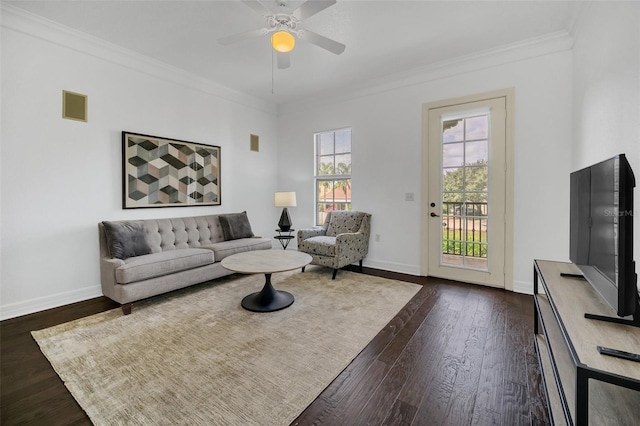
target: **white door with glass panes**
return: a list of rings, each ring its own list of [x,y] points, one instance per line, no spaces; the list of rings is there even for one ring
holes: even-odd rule
[[[425,212],[428,216],[428,275],[460,281],[499,287],[505,287],[505,240],[506,142],[505,97],[426,109],[423,119],[428,120],[427,135],[428,186]]]

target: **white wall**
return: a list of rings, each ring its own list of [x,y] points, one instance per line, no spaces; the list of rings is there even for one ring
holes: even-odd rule
[[[380,242],[372,242],[366,265],[420,275],[420,220],[424,199],[420,193],[421,143],[421,107],[423,103],[509,87],[515,87],[515,220],[514,289],[530,293],[532,259],[568,260],[568,172],[620,152],[626,152],[636,173],[640,175],[640,92],[638,4],[606,2],[585,7],[576,28],[574,49],[562,35],[401,75],[394,79],[283,107],[276,119],[273,105],[225,89],[89,38],[2,8],[1,190],[0,316],[4,318],[99,295],[98,253],[96,223],[103,220],[167,217],[248,210],[255,232],[270,236],[281,211],[272,207],[272,194],[276,190],[296,190],[299,207],[289,209],[296,228],[313,225],[313,132],[349,126],[353,127],[353,207],[373,213],[372,232],[381,236]],[[222,146],[223,206],[212,208],[121,210],[120,132],[125,130]],[[80,123],[61,119],[61,90],[75,91],[89,95],[89,123]],[[249,133],[260,134],[261,153],[248,152]],[[640,226],[635,222],[635,252],[640,254]],[[415,202],[403,201],[406,192],[415,193]]]
[[[575,42],[573,52],[573,171],[609,158],[620,153],[625,153],[635,174],[636,179],[634,223],[634,250],[637,272],[640,258],[640,223],[637,218],[640,204],[640,193],[637,188],[640,183],[640,24],[640,2],[593,2],[583,10],[575,30]]]
[[[5,9],[2,18],[2,66],[1,245],[1,316],[6,318],[100,295],[97,222],[105,220],[169,217],[248,211],[255,234],[271,236],[280,212],[274,208],[272,199],[277,183],[276,111],[274,106],[211,84],[87,37]],[[222,206],[122,210],[121,134],[122,130],[221,146]],[[61,119],[62,89],[88,95],[88,123]],[[249,133],[260,135],[260,153],[249,151]]]
[[[448,66],[405,77],[378,87],[355,93],[344,93],[302,104],[288,105],[282,109],[279,118],[280,143],[279,148],[280,168],[279,185],[297,191],[298,207],[291,210],[296,228],[312,225],[314,215],[313,184],[313,132],[349,126],[353,129],[353,164],[352,169],[353,209],[372,212],[372,235],[380,234],[380,242],[371,241],[369,254],[364,264],[372,267],[420,275],[420,233],[422,205],[428,201],[421,195],[421,107],[423,103],[511,87],[515,87],[515,217],[514,290],[532,293],[532,263],[534,258],[566,260],[568,256],[568,178],[571,162],[571,56],[566,37],[558,36],[534,46],[528,45],[475,57]],[[415,202],[404,201],[406,192],[415,193]]]

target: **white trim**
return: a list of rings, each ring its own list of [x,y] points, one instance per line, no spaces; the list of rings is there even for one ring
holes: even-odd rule
[[[141,73],[215,96],[248,107],[264,112],[276,115],[278,110],[276,104],[235,90],[170,65],[97,38],[7,4],[0,4],[1,24],[3,28],[37,38],[53,44],[127,68]]]
[[[571,49],[574,41],[570,34],[564,30],[483,51],[389,75],[379,79],[363,81],[333,90],[323,92],[323,94],[298,101],[293,101],[278,107],[279,115],[291,113],[299,113],[322,106],[399,89],[454,76],[525,60]]]
[[[490,114],[491,108],[487,106],[472,109],[468,109],[461,111],[454,111],[442,114],[441,117],[442,122],[446,121],[459,119],[466,118],[471,116],[480,115],[485,115]]]
[[[97,285],[80,289],[32,299],[21,302],[4,305],[0,306],[0,320],[4,320],[53,308],[102,296],[101,286]]]
[[[514,215],[514,182],[515,178],[514,169],[514,108],[515,88],[507,88],[498,90],[451,99],[447,99],[423,104],[422,108],[422,155],[421,166],[422,178],[421,189],[424,202],[422,206],[421,221],[421,256],[420,275],[427,276],[429,272],[429,257],[427,240],[429,240],[429,216],[430,209],[427,203],[428,197],[429,180],[427,163],[428,159],[428,114],[429,110],[438,108],[488,100],[498,98],[505,98],[505,177],[506,181],[505,194],[505,209],[504,286],[505,290],[514,291],[513,270],[514,233],[513,229]]]
[[[513,287],[513,291],[517,293],[519,293],[533,295],[533,283],[531,282],[518,281],[514,281]]]
[[[402,273],[415,276],[420,276],[420,266],[405,264],[390,262],[374,260],[370,260],[365,258],[363,262],[363,266],[386,271]],[[354,265],[358,265],[355,262]]]

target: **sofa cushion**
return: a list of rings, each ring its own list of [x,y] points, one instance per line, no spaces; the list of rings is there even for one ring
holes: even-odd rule
[[[226,241],[244,238],[250,238],[254,236],[247,216],[246,211],[241,213],[219,215],[219,219],[223,234]]]
[[[103,224],[105,229],[105,233],[110,254],[113,258],[124,259],[137,256],[144,255],[151,253],[151,249],[147,243],[145,237],[144,227],[142,222],[134,222],[126,221],[114,222],[104,221]]]
[[[298,244],[298,250],[307,253],[314,255],[325,256],[331,257],[335,256],[336,244],[336,237],[332,236],[315,236],[304,240]]]
[[[271,240],[259,237],[255,237],[253,238],[247,238],[211,244],[212,245],[202,246],[213,251],[216,262],[218,262],[230,255],[247,251],[268,249],[272,248]]]
[[[359,230],[362,222],[363,215],[355,212],[347,211],[333,211],[330,216],[329,223],[326,234],[328,236],[335,236],[342,233],[354,233]]]
[[[125,284],[165,275],[214,263],[214,255],[211,250],[200,248],[186,248],[156,253],[125,259],[125,264],[116,269],[116,281],[121,284]]]

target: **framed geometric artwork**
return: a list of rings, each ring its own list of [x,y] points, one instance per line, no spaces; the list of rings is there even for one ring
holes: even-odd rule
[[[221,188],[220,179],[221,147],[127,132],[122,132],[123,164],[123,209],[140,208],[206,206],[221,205]]]

